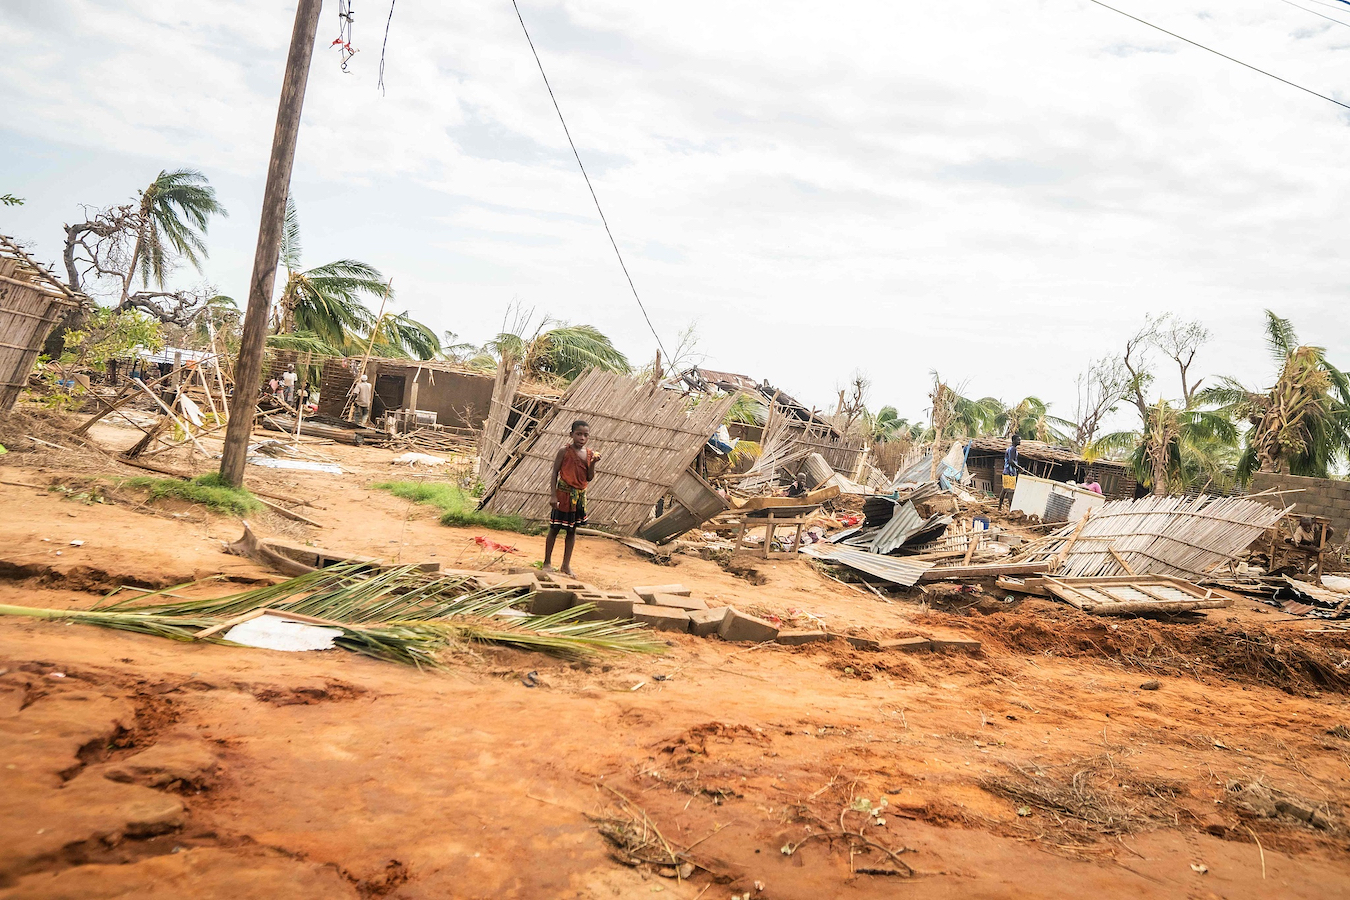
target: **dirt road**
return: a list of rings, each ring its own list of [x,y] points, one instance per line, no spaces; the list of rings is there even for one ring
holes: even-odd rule
[[[797,648],[735,645],[676,635],[664,656],[581,665],[516,651],[466,648],[447,673],[424,673],[335,651],[299,654],[188,644],[88,627],[0,618],[0,899],[153,896],[211,898],[581,898],[1064,897],[1350,897],[1345,815],[1350,771],[1350,673],[1336,667],[1350,646],[1341,635],[1301,635],[1309,624],[1244,604],[1183,623],[1103,622],[1043,601],[1007,604],[999,594],[949,597],[942,612],[915,598],[886,603],[827,580],[802,561],[759,566],[747,579],[692,556],[662,568],[605,539],[579,540],[581,576],[607,589],[678,580],[710,601],[879,635],[960,634],[982,640],[980,654],[881,655],[834,642]],[[115,584],[170,585],[217,572],[244,583],[269,575],[219,549],[241,531],[238,521],[192,509],[148,505],[111,486],[109,503],[88,502],[98,472],[26,459],[0,466],[0,493],[0,604],[83,607]],[[316,500],[321,531],[267,516],[259,529],[355,553],[497,570],[540,558],[542,538],[440,527],[431,511],[367,488],[393,471],[385,451],[326,447],[351,471],[341,476],[251,471],[261,485]],[[655,864],[639,863],[604,837],[646,832]],[[687,879],[661,865],[665,845],[695,864]],[[472,539],[481,533],[518,548],[517,554],[487,554]]]

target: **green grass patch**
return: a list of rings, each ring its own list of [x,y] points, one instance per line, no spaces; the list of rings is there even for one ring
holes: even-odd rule
[[[476,510],[477,501],[471,495],[455,485],[439,482],[398,481],[375,483],[373,489],[388,491],[399,498],[432,505],[443,511],[439,523],[448,526],[481,527],[494,530],[511,531],[526,534],[536,534],[540,532],[540,527],[518,516],[493,514]]]
[[[123,481],[124,486],[147,490],[152,499],[176,499],[208,507],[226,514],[242,516],[262,509],[262,504],[246,489],[229,487],[217,473],[208,473],[188,481],[174,478],[134,477]]]

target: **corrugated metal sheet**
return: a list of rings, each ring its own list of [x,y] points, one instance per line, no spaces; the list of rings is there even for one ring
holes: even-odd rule
[[[1284,601],[1284,609],[1291,614],[1309,616],[1317,618],[1343,618],[1350,614],[1350,593],[1334,591],[1325,587],[1304,582],[1285,576],[1285,586],[1280,587],[1274,596],[1277,601]],[[1298,611],[1292,607],[1299,607]]]
[[[894,557],[880,555],[861,550],[835,545],[812,544],[802,548],[801,553],[815,558],[838,563],[899,585],[908,587],[917,584],[922,574],[935,566],[930,562],[908,561]]]
[[[871,552],[878,554],[887,554],[904,544],[905,540],[919,531],[924,526],[924,521],[919,515],[912,502],[907,501],[895,505],[891,518],[876,535],[871,545]]]

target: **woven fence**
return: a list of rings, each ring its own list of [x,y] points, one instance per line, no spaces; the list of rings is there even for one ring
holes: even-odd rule
[[[7,413],[13,406],[23,388],[53,324],[73,303],[68,297],[55,291],[42,282],[51,279],[49,275],[24,254],[10,239],[0,236],[0,413]]]
[[[735,398],[707,399],[691,407],[688,397],[614,373],[591,370],[578,379],[523,443],[506,459],[498,473],[483,472],[484,481],[497,484],[485,496],[479,507],[495,513],[519,515],[533,521],[547,520],[553,491],[551,476],[555,453],[568,442],[572,421],[579,419],[589,422],[592,448],[602,452],[595,480],[586,492],[591,525],[632,534],[649,518],[656,503],[691,463],[723,419]]]

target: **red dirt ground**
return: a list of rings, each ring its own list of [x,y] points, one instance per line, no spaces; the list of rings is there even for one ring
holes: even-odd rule
[[[297,654],[190,644],[87,627],[0,616],[0,899],[149,897],[242,898],[679,898],[968,897],[1329,898],[1350,896],[1346,806],[1350,788],[1350,645],[1343,634],[1303,634],[1315,625],[1244,602],[1182,622],[1101,621],[1044,601],[1006,603],[998,592],[879,600],[826,579],[803,561],[756,565],[759,585],[692,556],[659,567],[610,540],[579,540],[578,574],[605,589],[679,581],[710,601],[887,637],[916,633],[980,638],[980,654],[887,655],[854,650],[840,641],[789,649],[674,636],[665,655],[572,665],[525,652],[482,649],[456,656],[449,672],[426,673],[338,652]],[[240,533],[239,521],[190,507],[148,506],[129,489],[109,487],[109,504],[70,499],[100,479],[137,474],[97,459],[10,453],[0,463],[0,604],[83,607],[116,584],[164,586],[219,572],[238,582],[271,576],[220,548]],[[350,470],[341,476],[249,469],[252,483],[316,500],[317,530],[269,515],[254,523],[261,532],[359,554],[500,570],[540,558],[542,538],[440,527],[433,512],[367,487],[398,474],[386,450],[322,447]],[[698,865],[686,881],[623,857],[600,828],[645,826]],[[824,833],[865,825],[859,799],[888,805],[863,833],[896,857]],[[99,426],[93,435],[109,448],[130,445],[131,431]],[[472,542],[481,533],[519,549],[496,557]],[[896,859],[914,869],[913,877],[863,873],[897,868]]]

